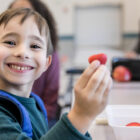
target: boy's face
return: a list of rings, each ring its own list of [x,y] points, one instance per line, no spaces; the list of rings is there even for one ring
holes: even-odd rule
[[[18,85],[23,85],[31,83],[31,85],[33,84],[34,80],[35,80],[46,70],[49,65],[51,60],[50,57],[46,58],[47,48],[46,35],[41,35],[35,22],[33,17],[30,17],[23,22],[25,23],[19,24],[21,17],[22,16],[18,16],[13,18],[12,18],[6,26],[5,29],[3,25],[0,26],[0,83],[8,83]]]

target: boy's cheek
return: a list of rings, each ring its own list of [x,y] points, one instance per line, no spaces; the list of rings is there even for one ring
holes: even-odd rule
[[[8,56],[8,52],[6,48],[5,50],[4,47],[0,44],[1,49],[0,50],[0,60],[2,60]]]
[[[51,63],[51,60],[47,58],[46,60],[42,59],[40,59],[40,64],[39,65],[41,66],[39,66],[41,69],[42,73],[46,71],[49,67]]]

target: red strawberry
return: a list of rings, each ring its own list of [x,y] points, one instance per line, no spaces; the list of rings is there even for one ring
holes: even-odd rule
[[[140,123],[136,122],[132,122],[130,123],[129,123],[125,126],[140,126]]]
[[[107,60],[107,56],[103,53],[99,54],[97,54],[93,55],[88,58],[88,62],[90,63],[95,60],[99,60],[101,64],[105,64]]]

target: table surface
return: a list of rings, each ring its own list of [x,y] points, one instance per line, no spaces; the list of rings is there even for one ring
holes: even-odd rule
[[[134,82],[122,83],[114,82],[113,88],[110,94],[108,104],[111,105],[126,105],[140,105],[140,82]],[[98,140],[116,140],[113,130],[110,126],[102,124],[98,125],[95,120],[92,124],[90,129],[89,130],[90,133],[93,138],[93,139]],[[104,110],[97,118],[98,119],[102,118],[107,119],[105,112]]]
[[[89,128],[89,133],[90,133],[93,139],[94,140],[116,140],[114,133],[111,127],[107,125],[96,125],[93,121],[93,123],[90,129]]]

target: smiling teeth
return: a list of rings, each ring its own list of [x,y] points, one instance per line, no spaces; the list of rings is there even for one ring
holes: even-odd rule
[[[23,67],[14,65],[10,65],[10,67],[13,69],[20,70],[24,71],[22,70],[29,70],[31,68],[29,67]]]

